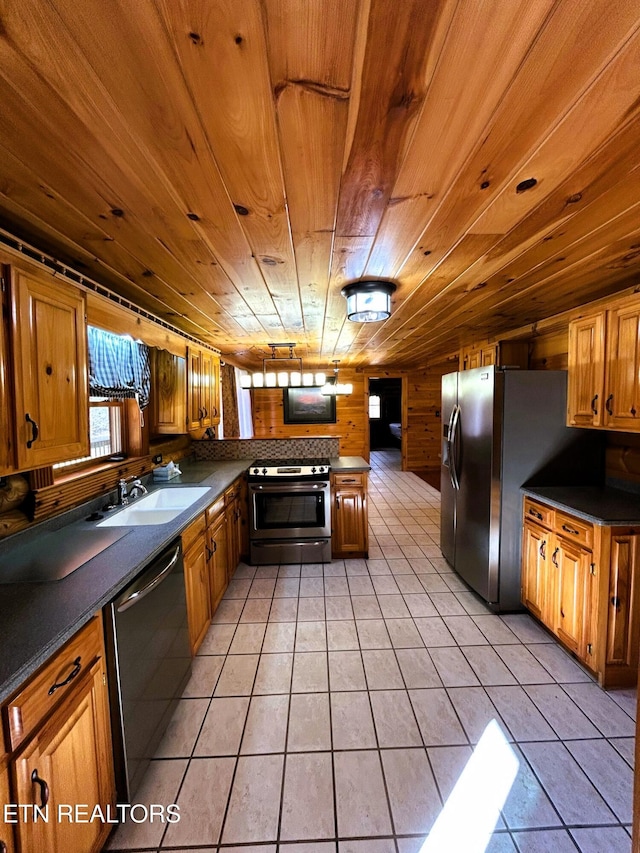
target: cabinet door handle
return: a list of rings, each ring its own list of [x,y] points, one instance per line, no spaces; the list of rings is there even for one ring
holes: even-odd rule
[[[576,536],[580,535],[578,530],[574,529],[570,527],[563,523],[562,528],[563,530],[571,534]]]
[[[609,415],[613,417],[613,413],[612,409],[611,404],[613,400],[614,396],[613,394],[610,394],[607,399],[605,405],[606,410]]]
[[[48,690],[48,695],[51,696],[57,689],[67,685],[74,679],[75,679],[81,670],[81,656],[78,656],[73,662],[73,668],[67,678],[61,682],[54,683]]]
[[[631,415],[635,417],[636,413],[636,410],[634,406],[632,406],[630,410]]]
[[[43,808],[47,805],[49,798],[49,787],[45,780],[41,779],[38,775],[37,768],[32,771],[31,778],[32,783],[40,785],[41,807]]]
[[[540,545],[539,549],[539,553],[542,559],[546,560],[546,540],[543,540]]]
[[[1,840],[0,841],[0,853],[7,853],[7,847],[5,842]]]
[[[598,415],[598,412],[596,404],[598,400],[599,395],[595,394],[591,402],[591,409],[594,415]]]
[[[559,565],[556,558],[558,553],[560,549],[557,546],[552,555],[552,561],[555,567],[558,569]]]
[[[214,551],[211,550],[208,545],[204,546],[206,547],[207,559],[211,559],[211,558],[213,555]]]
[[[620,598],[614,595],[611,599],[611,603],[614,608],[618,611],[620,610],[621,602]]]
[[[339,509],[340,507],[340,499],[337,495],[336,497],[336,508]]]
[[[542,521],[543,519],[543,515],[539,512],[533,509],[534,508],[529,508],[528,513],[529,511],[529,514]]]
[[[32,436],[30,440],[27,440],[26,444],[27,448],[31,448],[34,442],[38,439],[39,433],[39,428],[37,422],[31,418],[28,412],[25,416],[26,423],[31,424],[32,430]]]
[[[204,406],[202,410],[203,412],[202,418],[207,418],[208,414],[208,409],[205,407]]]

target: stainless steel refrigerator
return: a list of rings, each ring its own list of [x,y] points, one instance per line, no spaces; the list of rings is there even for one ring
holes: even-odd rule
[[[441,533],[441,549],[445,558],[461,577],[496,611],[520,609],[522,514],[521,486],[526,485],[598,485],[603,481],[603,435],[592,431],[566,427],[566,371],[499,369],[492,366],[445,375],[442,380]]]

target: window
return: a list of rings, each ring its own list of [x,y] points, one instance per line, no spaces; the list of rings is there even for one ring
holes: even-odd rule
[[[380,419],[381,415],[381,399],[379,395],[370,395],[369,400],[369,418],[374,420]]]
[[[89,404],[90,455],[72,460],[58,463],[53,466],[54,470],[76,465],[96,459],[110,456],[122,450],[122,405],[120,401],[97,397],[90,397]]]

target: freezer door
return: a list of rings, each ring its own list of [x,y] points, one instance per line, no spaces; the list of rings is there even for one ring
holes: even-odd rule
[[[501,383],[502,376],[496,376],[494,366],[489,366],[459,373],[458,390],[459,415],[457,429],[457,447],[454,454],[459,482],[456,511],[457,521],[454,568],[477,593],[489,602],[496,602],[498,594],[498,558],[500,498],[499,487],[499,468],[500,464],[499,439],[500,419],[496,415],[496,379]]]
[[[440,544],[441,550],[446,560],[453,566],[455,559],[456,494],[453,482],[449,437],[457,404],[457,393],[458,373],[453,373],[442,376],[441,441],[441,511]]]

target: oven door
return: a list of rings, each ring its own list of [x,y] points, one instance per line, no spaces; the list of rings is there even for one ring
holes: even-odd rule
[[[251,528],[250,537],[254,539],[272,539],[329,537],[331,533],[330,504],[330,487],[328,482],[291,482],[249,483]]]

